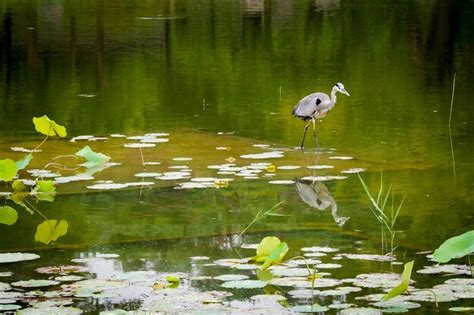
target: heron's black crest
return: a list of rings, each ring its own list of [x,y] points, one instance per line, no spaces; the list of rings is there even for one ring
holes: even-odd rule
[[[340,90],[341,88],[341,87],[339,83],[336,83],[336,85]]]

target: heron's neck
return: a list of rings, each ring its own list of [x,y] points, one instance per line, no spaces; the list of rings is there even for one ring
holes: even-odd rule
[[[336,102],[337,98],[336,94],[337,92],[337,88],[338,87],[334,86],[331,92],[331,104],[333,107]]]

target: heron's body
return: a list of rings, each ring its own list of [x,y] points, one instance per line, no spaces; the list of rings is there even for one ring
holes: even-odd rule
[[[343,83],[337,83],[333,88],[331,92],[331,97],[324,93],[319,92],[308,95],[301,99],[298,103],[293,109],[292,113],[294,117],[297,117],[305,121],[310,120],[310,122],[305,126],[305,130],[301,146],[301,149],[303,149],[304,141],[306,133],[308,127],[311,122],[313,123],[313,134],[317,143],[317,139],[315,131],[315,123],[316,119],[320,119],[326,116],[329,111],[333,108],[337,100],[336,93],[339,92],[343,93],[349,96],[349,94],[344,88]]]
[[[299,195],[303,202],[307,204],[311,207],[322,211],[327,209],[330,205],[331,209],[331,213],[336,224],[340,226],[344,225],[351,217],[347,217],[339,216],[337,213],[338,210],[336,202],[329,191],[326,185],[321,182],[317,181],[312,182],[308,182],[301,180],[296,180],[296,188]]]
[[[333,100],[326,94],[318,92],[319,93],[313,93],[304,97],[304,98],[300,100],[293,110],[293,116],[301,119],[306,121],[312,119],[320,119],[326,116],[329,111],[333,108],[336,101],[336,98]]]

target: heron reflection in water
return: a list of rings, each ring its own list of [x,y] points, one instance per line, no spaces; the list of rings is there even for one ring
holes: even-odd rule
[[[326,210],[331,205],[331,213],[333,218],[335,222],[338,226],[342,226],[351,218],[337,215],[337,206],[336,202],[329,191],[326,185],[319,181],[309,181],[298,179],[296,181],[296,188],[299,195],[303,202],[307,204],[311,207],[322,211]]]

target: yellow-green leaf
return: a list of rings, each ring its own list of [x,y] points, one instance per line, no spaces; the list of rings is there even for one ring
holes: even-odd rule
[[[410,261],[404,265],[404,269],[402,275],[402,280],[400,284],[390,290],[383,298],[384,302],[399,295],[405,292],[408,288],[414,263],[414,261]]]
[[[12,225],[17,222],[18,216],[17,211],[11,207],[7,206],[2,206],[4,207],[0,207],[0,223],[3,224],[8,225]]]
[[[270,236],[263,238],[262,240],[258,246],[256,251],[257,257],[262,256],[269,256],[281,242],[278,237]]]
[[[66,129],[65,127],[58,124],[53,120],[51,120],[45,115],[41,117],[35,117],[33,118],[33,122],[37,131],[45,135],[49,136],[53,136],[66,137],[67,135]]]
[[[54,181],[50,180],[39,180],[36,185],[34,189],[36,192],[41,193],[53,193],[53,195],[56,191],[55,185]]]
[[[58,238],[67,234],[68,226],[68,222],[64,220],[60,220],[59,224],[57,220],[46,220],[38,225],[35,236],[35,240],[44,244],[48,244],[52,241],[56,241]]]
[[[262,269],[266,269],[272,265],[275,265],[280,263],[287,252],[288,252],[289,248],[286,242],[282,242],[272,251],[262,266]]]
[[[9,159],[3,159],[5,160],[0,160],[0,180],[3,181],[9,181],[13,179],[16,175],[17,173],[17,169],[16,164],[13,160]]]

